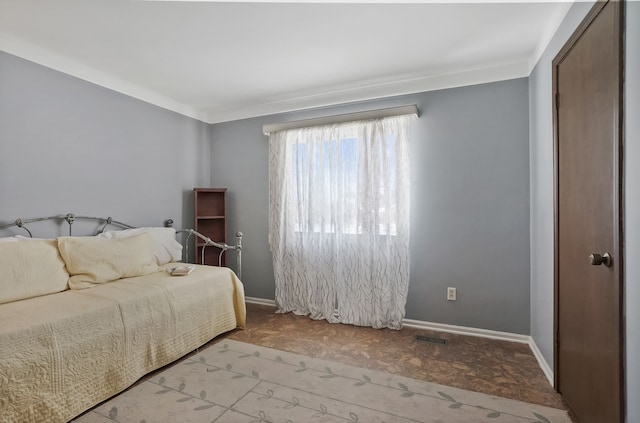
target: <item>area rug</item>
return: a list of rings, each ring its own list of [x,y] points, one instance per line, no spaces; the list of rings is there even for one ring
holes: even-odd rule
[[[168,368],[97,407],[73,421],[80,423],[108,422],[135,423],[173,422],[242,423],[277,422],[364,422],[483,423],[487,422],[520,423],[571,423],[570,419],[565,411],[411,379],[385,373],[230,340],[223,340]]]

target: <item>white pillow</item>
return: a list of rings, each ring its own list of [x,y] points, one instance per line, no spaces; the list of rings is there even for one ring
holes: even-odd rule
[[[0,243],[16,242],[19,240],[15,237],[0,237]]]
[[[58,237],[58,248],[70,275],[69,284],[70,289],[82,289],[123,278],[146,275],[160,270],[153,254],[153,240],[147,232],[136,236],[120,239],[109,239],[102,237]]]
[[[65,264],[58,251],[56,240],[39,240],[27,243],[21,242],[3,241],[0,245],[0,304],[23,299],[59,292],[67,289],[69,275],[65,268]]]
[[[176,239],[176,232],[174,228],[160,227],[142,227],[130,229],[105,231],[97,236],[112,239],[121,239],[130,237],[145,233],[149,233],[154,241],[153,252],[159,266],[171,262],[178,262],[182,260],[182,245]]]

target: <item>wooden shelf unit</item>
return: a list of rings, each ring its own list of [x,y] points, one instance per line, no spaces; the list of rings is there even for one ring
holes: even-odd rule
[[[226,188],[194,188],[195,214],[195,230],[200,233],[208,237],[215,242],[226,243]],[[209,245],[205,250],[205,263],[208,265],[218,265],[218,260],[220,249]],[[203,242],[197,238],[196,247],[196,255],[195,259],[196,263],[202,264],[202,254]],[[226,266],[226,253],[222,259],[222,265]]]

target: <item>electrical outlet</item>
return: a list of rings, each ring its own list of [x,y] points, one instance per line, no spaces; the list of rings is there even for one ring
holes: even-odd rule
[[[457,295],[456,288],[452,287],[448,287],[447,290],[447,300],[450,301],[456,301],[457,297]]]

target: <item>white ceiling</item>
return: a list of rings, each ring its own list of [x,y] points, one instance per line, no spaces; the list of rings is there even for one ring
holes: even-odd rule
[[[486,3],[480,0],[454,1],[314,1],[216,1],[52,0],[0,0],[0,49],[7,52],[180,113],[211,123],[340,103],[527,76],[570,6],[567,0],[500,1]]]

